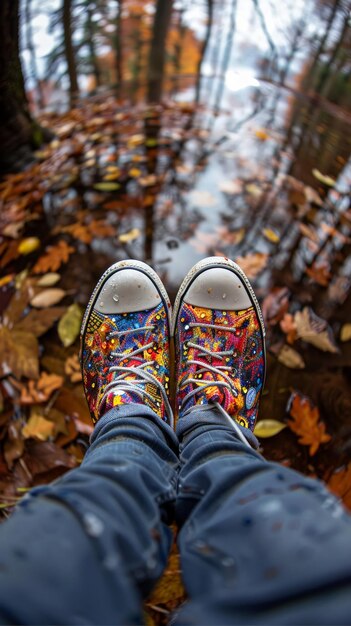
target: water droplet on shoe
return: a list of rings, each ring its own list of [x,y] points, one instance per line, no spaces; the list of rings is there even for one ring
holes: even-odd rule
[[[99,304],[100,307],[103,307],[104,306],[104,302],[102,300]]]
[[[119,298],[118,294],[114,294],[113,296],[113,300],[116,302],[120,301],[119,300]]]
[[[222,296],[223,300],[224,299],[228,296],[227,295],[225,292]]]

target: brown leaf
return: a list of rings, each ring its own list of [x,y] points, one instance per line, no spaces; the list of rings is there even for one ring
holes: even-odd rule
[[[6,376],[10,373],[13,373],[15,377],[19,379],[23,376],[33,379],[37,379],[39,375],[38,348],[38,343],[34,334],[19,330],[10,330],[4,326],[0,328],[0,344],[2,348],[0,355],[0,376]]]
[[[274,287],[268,295],[264,299],[262,305],[262,310],[263,316],[268,325],[274,325],[278,323],[284,316],[287,312],[289,305],[289,297],[290,291],[285,287]]]
[[[67,358],[65,362],[65,372],[68,377],[72,383],[80,382],[82,379],[82,375],[81,371],[80,362],[76,353],[72,356]]]
[[[346,506],[351,510],[351,462],[346,467],[338,468],[332,475],[327,484],[330,490],[336,495],[341,498]]]
[[[75,250],[73,247],[68,245],[64,240],[60,240],[56,245],[48,247],[46,254],[39,258],[33,269],[33,274],[38,274],[57,271],[62,264],[68,261],[69,257]]]
[[[297,331],[297,337],[313,345],[322,351],[326,351],[334,353],[338,353],[339,351],[334,339],[332,331],[325,320],[317,316],[310,307],[305,307],[302,312],[298,311],[295,315],[294,319]]]
[[[240,256],[235,259],[235,261],[241,268],[249,278],[254,278],[266,267],[268,260],[268,254],[264,253],[252,253],[242,257]]]
[[[42,308],[49,307],[61,301],[66,295],[66,291],[62,289],[58,288],[50,288],[42,291],[38,293],[31,299],[30,303],[33,307],[38,308]]]
[[[44,442],[31,439],[26,444],[26,451],[23,457],[30,473],[35,477],[53,470],[56,470],[55,475],[59,475],[64,471],[72,468],[76,466],[76,462],[74,458],[52,442]]]
[[[14,461],[22,456],[24,448],[24,443],[21,431],[22,425],[21,421],[17,420],[10,422],[7,433],[7,439],[4,445],[4,454],[7,465],[9,469],[11,469]]]
[[[292,431],[299,435],[299,444],[309,446],[309,453],[312,457],[316,452],[321,444],[330,441],[331,437],[325,430],[325,424],[319,421],[320,417],[318,408],[313,406],[310,400],[306,397],[294,391],[289,401],[290,409],[290,414],[293,419],[288,421],[288,425]]]
[[[46,419],[41,415],[33,411],[26,425],[22,429],[22,433],[25,439],[32,438],[38,439],[42,441],[46,441],[48,439],[53,436],[55,427],[54,423]]]
[[[12,328],[20,321],[24,311],[28,305],[31,297],[32,297],[33,291],[29,283],[26,280],[19,289],[17,289],[11,300],[4,313],[4,323],[8,328]]]
[[[297,330],[293,314],[285,313],[284,317],[280,321],[280,327],[282,331],[286,334],[286,339],[289,344],[293,344],[297,337]]]
[[[48,331],[54,324],[66,311],[65,307],[55,307],[41,310],[31,310],[16,326],[16,330],[29,331],[37,337],[39,337]]]
[[[63,379],[61,376],[54,374],[48,374],[43,372],[38,381],[30,380],[27,385],[23,385],[21,391],[21,396],[20,400],[21,404],[39,404],[47,401],[53,392],[61,387],[63,383]]]
[[[319,264],[315,263],[310,267],[306,267],[305,270],[306,274],[314,281],[320,285],[326,287],[329,283],[331,278],[330,267],[329,263],[323,262]]]

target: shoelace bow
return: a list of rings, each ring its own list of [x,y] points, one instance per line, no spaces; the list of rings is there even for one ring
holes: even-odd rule
[[[153,346],[154,341],[151,341],[128,353],[116,351],[112,350],[109,355],[110,359],[120,361],[132,358],[140,364],[136,366],[118,365],[114,365],[109,368],[109,374],[115,372],[120,372],[111,382],[107,384],[103,395],[100,402],[103,403],[109,393],[115,389],[123,393],[135,394],[142,400],[147,397],[158,411],[155,398],[143,387],[149,383],[155,385],[159,390],[166,409],[166,413],[169,421],[172,425],[173,419],[173,415],[165,388],[162,384],[154,375],[149,372],[145,371],[145,367],[155,365],[155,360],[147,360],[143,357],[137,356]],[[156,325],[146,325],[141,327],[131,329],[124,331],[110,331],[106,336],[106,341],[113,337],[120,337],[154,330]],[[134,377],[133,380],[125,380],[131,373]]]
[[[180,383],[179,388],[181,389],[189,384],[195,384],[196,388],[187,393],[182,400],[179,408],[180,412],[186,404],[188,400],[200,393],[204,392],[206,388],[213,387],[219,387],[226,388],[232,393],[234,397],[238,397],[238,392],[235,388],[232,381],[229,376],[225,373],[228,369],[228,365],[218,365],[214,366],[205,361],[199,360],[203,357],[210,357],[211,361],[215,358],[221,360],[226,357],[232,355],[232,350],[213,351],[192,341],[186,341],[187,348],[192,348],[198,350],[196,358],[187,358],[187,365],[194,365],[201,368],[196,370],[196,374],[213,373],[213,379],[209,380],[194,378],[190,376]],[[251,448],[249,443],[240,429],[236,422],[217,401],[210,401],[213,405],[217,407],[234,429],[242,441]],[[198,322],[189,322],[187,327],[192,328],[198,327],[216,330],[222,330],[233,333],[236,332],[236,328],[221,325]]]

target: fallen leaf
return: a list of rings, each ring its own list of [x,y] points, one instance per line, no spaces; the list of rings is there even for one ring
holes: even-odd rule
[[[325,424],[319,421],[320,417],[318,407],[312,405],[311,401],[307,397],[302,395],[295,391],[289,400],[290,414],[293,419],[288,421],[288,426],[299,438],[298,440],[301,445],[309,446],[309,453],[311,457],[316,453],[322,443],[326,443],[331,440],[331,436],[325,432]]]
[[[269,255],[265,253],[252,253],[242,257],[243,256],[236,257],[235,261],[241,268],[249,278],[255,278],[260,272],[264,270],[266,266],[268,261]]]
[[[322,262],[318,264],[314,263],[311,267],[306,267],[305,270],[306,274],[315,282],[320,285],[326,287],[329,283],[331,279],[330,266],[328,262]]]
[[[333,178],[327,175],[322,174],[318,169],[314,168],[312,171],[313,176],[320,182],[326,185],[331,187],[335,186],[336,182],[337,181]]]
[[[304,309],[295,313],[294,319],[297,331],[297,337],[323,351],[327,351],[333,353],[339,352],[331,329],[325,320],[317,316],[310,307],[304,307]]]
[[[285,313],[284,317],[279,322],[281,330],[286,334],[286,339],[289,344],[293,344],[297,337],[297,330],[293,314]]]
[[[119,183],[115,182],[101,182],[94,184],[93,188],[98,191],[106,192],[110,192],[119,190],[121,186]]]
[[[15,275],[16,274],[8,274],[0,279],[0,288],[7,285],[7,284],[11,283]]]
[[[347,466],[339,468],[334,472],[330,478],[327,483],[329,489],[337,496],[343,500],[344,505],[351,509],[351,462]]]
[[[127,232],[120,235],[119,236],[119,241],[122,243],[129,243],[137,239],[140,235],[141,234],[139,229],[137,228],[133,228],[133,229]]]
[[[300,223],[299,226],[300,231],[302,235],[308,238],[315,243],[319,243],[319,238],[317,233],[312,227],[307,225],[303,223]]]
[[[52,479],[63,472],[76,466],[76,462],[74,458],[52,442],[46,441],[38,441],[34,439],[29,439],[26,444],[26,452],[23,457],[28,469],[33,476],[38,476],[45,475],[49,472],[56,470],[54,475],[51,475],[47,478]]]
[[[138,181],[141,186],[144,187],[151,187],[157,184],[158,180],[158,178],[156,175],[152,174],[150,174],[150,175],[142,177],[140,177]]]
[[[289,299],[290,293],[288,288],[284,287],[274,287],[268,295],[264,299],[262,305],[262,313],[265,320],[269,325],[274,325],[278,323],[284,316],[287,312],[289,305]]]
[[[322,222],[320,225],[321,230],[329,236],[340,241],[340,243],[345,244],[349,244],[351,241],[351,239],[339,231],[334,227],[329,224]]]
[[[60,240],[59,243],[53,246],[48,246],[46,254],[39,258],[33,269],[33,273],[36,274],[46,273],[51,271],[54,272],[64,263],[68,261],[69,257],[75,250],[73,247],[68,245],[64,240]]]
[[[0,376],[6,376],[11,372],[18,380],[23,376],[28,378],[35,379],[39,377],[38,343],[34,334],[22,331],[19,331],[2,326],[0,329],[0,343],[1,347],[0,360]]]
[[[315,204],[318,206],[322,206],[323,202],[322,198],[320,196],[316,191],[316,190],[309,186],[305,186],[305,190],[306,200],[311,204]]]
[[[31,237],[23,239],[19,244],[18,247],[18,252],[22,255],[27,255],[31,253],[40,247],[40,240],[36,237]]]
[[[37,337],[39,337],[48,331],[54,324],[64,313],[66,309],[63,307],[53,307],[48,309],[38,310],[32,310],[21,320],[16,325],[16,330],[20,330],[34,334]]]
[[[8,468],[10,471],[12,469],[14,461],[22,456],[24,449],[24,442],[21,430],[22,428],[22,422],[19,420],[12,420],[9,424],[7,431],[7,438],[5,442],[3,447],[5,460]]]
[[[351,324],[349,323],[347,323],[343,325],[340,332],[340,339],[343,343],[344,342],[351,340]]]
[[[254,198],[258,198],[261,197],[262,193],[263,193],[262,190],[257,184],[253,183],[250,183],[245,186],[245,188],[246,192],[253,196]]]
[[[30,417],[26,425],[22,429],[22,433],[25,439],[34,438],[43,441],[45,441],[54,435],[55,426],[54,423],[46,419],[39,414],[33,413]]]
[[[264,228],[262,232],[263,232],[263,234],[270,242],[274,243],[278,243],[280,240],[280,238],[278,234],[273,230],[269,228]]]
[[[259,140],[263,142],[267,140],[269,137],[269,136],[265,129],[256,129],[255,131],[255,135]]]
[[[31,305],[36,308],[40,308],[49,307],[61,301],[66,295],[66,291],[59,288],[48,288],[35,295],[30,301]]]
[[[52,393],[61,387],[63,383],[63,379],[61,376],[54,374],[50,374],[43,372],[40,376],[39,380],[29,380],[27,384],[22,384],[21,392],[20,403],[24,405],[38,404],[46,402],[51,397]]]
[[[265,419],[263,420],[259,420],[256,425],[254,430],[254,434],[259,438],[268,438],[274,436],[280,432],[287,427],[287,424],[281,422],[273,419]]]
[[[46,274],[38,279],[36,285],[42,287],[51,287],[55,285],[60,279],[61,278],[60,274],[53,272],[51,272]]]
[[[69,378],[72,383],[76,383],[82,381],[82,376],[80,362],[77,354],[72,355],[74,356],[66,358],[64,369],[66,374]]]
[[[241,194],[243,189],[243,185],[242,181],[238,180],[232,180],[234,181],[228,180],[230,181],[221,181],[218,186],[219,190],[224,193],[231,195]]]
[[[62,343],[64,347],[68,347],[74,343],[79,334],[83,313],[81,307],[77,303],[73,303],[67,310],[60,320],[58,326],[58,333]]]
[[[303,369],[306,367],[303,359],[301,355],[295,350],[288,345],[284,345],[281,349],[278,355],[278,361],[287,367],[293,369]]]
[[[134,148],[138,146],[143,145],[145,141],[145,135],[143,134],[137,134],[130,136],[127,143],[129,148]]]

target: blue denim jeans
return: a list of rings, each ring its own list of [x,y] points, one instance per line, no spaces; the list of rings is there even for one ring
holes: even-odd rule
[[[172,539],[169,523],[175,518],[180,528],[178,539],[184,582],[190,599],[171,619],[177,624],[351,624],[351,518],[320,482],[306,478],[289,469],[266,461],[254,450],[246,446],[221,414],[214,408],[198,407],[179,420],[176,434],[148,408],[136,404],[113,409],[98,422],[83,464],[51,485],[36,488],[25,497],[11,518],[0,527],[0,622],[10,624],[143,624],[142,603],[165,567]],[[255,439],[251,433],[245,432],[254,445]]]

